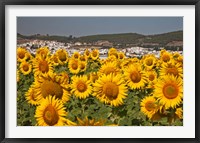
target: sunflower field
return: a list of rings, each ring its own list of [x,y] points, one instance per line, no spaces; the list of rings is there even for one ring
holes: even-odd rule
[[[109,48],[107,59],[100,59],[99,54],[99,50],[95,49],[86,49],[84,53],[74,52],[70,57],[66,50],[61,48],[53,53],[46,47],[37,48],[36,54],[32,54],[24,48],[18,46],[17,53],[17,126],[183,126],[183,56],[177,52],[169,53],[171,52],[161,49],[159,59],[152,54],[145,55],[140,58],[135,57],[127,58],[124,53],[114,48]]]

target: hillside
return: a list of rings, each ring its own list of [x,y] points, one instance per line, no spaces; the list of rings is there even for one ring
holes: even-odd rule
[[[136,33],[129,33],[111,34],[93,35],[87,36],[77,37],[68,36],[70,37],[62,36],[56,36],[42,35],[36,34],[38,35],[25,36],[18,33],[17,36],[18,39],[29,39],[50,40],[54,40],[60,42],[76,42],[89,43],[93,43],[101,40],[106,41],[112,42],[114,46],[119,45],[123,45],[121,46],[128,45],[133,45],[150,47],[153,46],[167,46],[167,44],[171,43],[182,42],[183,40],[183,31],[176,31],[172,32],[160,34],[152,35],[144,35]]]

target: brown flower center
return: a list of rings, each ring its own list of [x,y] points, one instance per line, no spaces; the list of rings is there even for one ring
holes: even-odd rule
[[[155,103],[153,101],[149,101],[145,103],[145,106],[146,110],[151,111],[155,109]]]
[[[46,80],[41,84],[41,93],[44,98],[50,95],[55,96],[57,97],[55,98],[62,99],[63,94],[63,90],[61,86],[57,83],[52,81]]]
[[[48,105],[44,111],[43,116],[45,123],[49,125],[49,126],[53,126],[54,125],[58,122],[59,118],[58,114],[54,107],[52,105]]]
[[[78,69],[78,63],[76,62],[75,61],[72,65],[72,69],[74,70]]]
[[[98,51],[93,51],[92,53],[93,57],[96,57],[98,55],[97,52]]]
[[[39,64],[39,70],[43,73],[45,73],[49,71],[49,69],[48,62],[44,60],[42,61],[40,61]]]
[[[25,57],[25,53],[23,52],[19,52],[18,55],[19,58],[22,59]]]
[[[146,61],[146,65],[148,66],[152,66],[153,62],[154,61],[150,58],[149,57]]]
[[[105,95],[107,97],[111,100],[116,99],[119,93],[119,88],[115,83],[111,82],[108,82],[104,84],[103,88],[103,92]]]
[[[166,84],[163,88],[163,93],[165,97],[169,99],[173,99],[177,97],[178,95],[178,89],[177,85],[173,84]]]
[[[152,81],[155,79],[155,76],[152,74],[149,75],[149,80]]]
[[[26,64],[24,65],[23,66],[23,70],[27,72],[29,70],[29,66],[30,65]]]
[[[63,52],[61,52],[58,54],[59,60],[64,61],[66,61],[67,58],[65,53]]]
[[[139,71],[135,71],[130,74],[130,79],[131,77],[132,82],[137,83],[141,81],[141,73],[140,75]]]
[[[79,82],[77,85],[77,87],[78,91],[83,92],[85,92],[87,89],[87,87],[85,83],[83,82]]]
[[[168,62],[170,60],[170,56],[168,54],[164,54],[162,57],[162,59],[164,62]]]

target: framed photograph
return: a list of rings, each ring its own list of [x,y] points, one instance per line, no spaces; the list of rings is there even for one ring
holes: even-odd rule
[[[134,142],[138,143],[145,142],[178,142],[193,143],[200,142],[199,123],[199,113],[198,80],[198,68],[200,41],[200,30],[199,26],[200,4],[199,0],[180,0],[160,1],[156,0],[110,1],[95,1],[87,0],[83,1],[73,0],[55,1],[51,0],[45,1],[7,0],[1,2],[0,32],[1,54],[1,91],[0,122],[1,132],[0,136],[1,142],[94,142]]]

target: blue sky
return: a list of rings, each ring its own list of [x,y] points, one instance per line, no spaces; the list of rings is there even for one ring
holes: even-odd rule
[[[183,30],[183,17],[17,17],[17,32],[21,34],[27,35],[40,34],[59,35],[63,36],[67,36],[72,35],[76,37],[91,35],[102,34],[126,33],[137,33],[147,35],[157,34],[169,32],[174,31]]]

